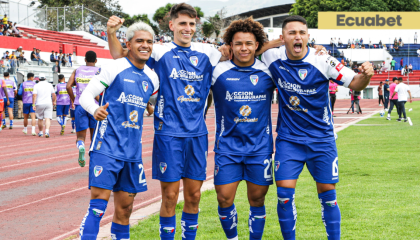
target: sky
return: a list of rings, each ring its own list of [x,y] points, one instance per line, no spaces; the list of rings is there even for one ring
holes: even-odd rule
[[[205,17],[214,16],[218,11],[224,7],[226,7],[227,11],[227,15],[229,16],[261,8],[283,4],[296,2],[293,0],[186,0],[182,1],[170,0],[143,0],[139,1],[127,0],[119,0],[119,4],[122,6],[123,11],[131,15],[138,14],[142,14],[147,13],[151,21],[155,11],[160,7],[164,6],[168,3],[178,3],[185,2],[194,6],[202,7],[201,8],[204,13]]]

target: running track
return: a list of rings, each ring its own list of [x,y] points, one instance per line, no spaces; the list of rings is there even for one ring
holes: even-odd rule
[[[50,132],[51,136],[49,139],[36,137],[22,134],[23,120],[15,120],[15,126],[14,130],[4,129],[0,134],[2,153],[0,160],[0,235],[6,239],[62,239],[77,234],[80,223],[87,209],[90,197],[90,193],[87,187],[88,183],[88,165],[81,169],[77,162],[77,150],[75,146],[76,135],[70,133],[71,128],[70,121],[68,121],[66,132],[64,136],[59,135],[60,127],[54,119]],[[145,168],[149,191],[136,195],[134,206],[135,210],[160,200],[160,191],[159,182],[151,178],[153,135],[153,117],[145,117],[144,121],[143,142],[143,161]],[[206,119],[209,132],[209,142],[207,175],[211,178],[213,174],[214,164],[214,154],[213,150],[215,126],[214,111],[210,109]],[[336,104],[336,123],[344,124],[355,119],[350,118],[338,118],[342,116],[359,117],[355,114],[346,115],[350,100],[338,100]],[[381,109],[377,104],[377,100],[361,100],[361,108],[367,113]],[[112,195],[109,204],[101,225],[108,223],[112,220],[113,208]],[[276,124],[278,110],[276,103],[272,108],[273,125]],[[28,126],[28,132],[32,131]]]

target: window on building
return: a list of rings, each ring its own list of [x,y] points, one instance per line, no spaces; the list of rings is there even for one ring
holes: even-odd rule
[[[283,23],[283,21],[289,16],[280,16],[278,17],[273,17],[273,28],[281,28]]]
[[[266,18],[268,19],[255,20],[259,22],[264,26],[262,27],[271,27],[270,24],[270,18]]]

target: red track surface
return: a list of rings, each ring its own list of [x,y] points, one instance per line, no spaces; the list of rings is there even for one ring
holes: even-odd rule
[[[60,137],[58,124],[55,120],[50,130],[51,137],[49,139],[36,137],[22,134],[23,120],[15,120],[15,126],[14,130],[4,129],[0,134],[2,153],[0,160],[0,236],[10,239],[52,239],[57,237],[63,239],[69,236],[78,234],[78,228],[88,206],[90,195],[88,188],[88,166],[80,168],[77,162],[77,150],[75,145],[76,135],[70,133],[71,127],[69,120],[65,135]],[[134,211],[156,201],[160,200],[160,189],[159,182],[151,178],[153,133],[153,117],[146,117],[144,121],[143,144],[143,161],[146,171],[146,175],[149,191],[136,195]],[[207,116],[207,124],[209,132],[209,151],[207,175],[211,178],[213,174],[214,164],[214,154],[213,150],[215,126],[214,112],[211,108]],[[377,104],[377,100],[361,100],[361,107],[365,112],[382,109]],[[113,213],[113,200],[111,196],[106,213],[101,223],[103,225],[111,221]],[[351,100],[339,100],[336,104],[336,109],[348,108]],[[275,125],[277,120],[277,105],[272,105],[273,124]],[[335,123],[344,123],[355,119],[341,119],[337,118]],[[336,117],[345,115],[344,110],[336,110]],[[32,131],[29,125],[28,132]],[[360,115],[352,115],[356,117]]]

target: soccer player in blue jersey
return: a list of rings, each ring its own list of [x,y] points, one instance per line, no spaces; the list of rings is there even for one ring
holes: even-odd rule
[[[285,240],[295,239],[295,234],[297,214],[294,200],[296,183],[299,176],[305,164],[316,182],[317,189],[322,211],[322,219],[326,228],[328,239],[340,239],[340,228],[341,216],[337,201],[335,186],[339,179],[338,168],[338,159],[334,133],[333,121],[328,90],[330,79],[353,90],[361,91],[368,85],[374,73],[372,66],[369,62],[363,63],[359,68],[361,74],[357,74],[345,67],[333,57],[327,55],[314,57],[315,50],[307,47],[309,36],[306,21],[302,16],[291,16],[284,20],[280,39],[285,42],[285,46],[275,49],[271,49],[263,53],[262,60],[269,68],[279,91],[279,110],[277,128],[276,151],[274,169],[277,187],[278,203],[277,210],[282,233]]]
[[[235,21],[227,28],[223,37],[225,44],[230,45],[233,53],[233,60],[221,62],[217,65],[213,73],[212,88],[215,106],[216,123],[215,158],[214,182],[219,205],[218,210],[219,218],[226,235],[227,239],[238,239],[238,233],[237,229],[238,215],[234,203],[237,188],[241,180],[246,180],[250,207],[248,223],[249,227],[249,239],[261,239],[264,231],[266,213],[264,204],[269,185],[273,184],[272,169],[273,138],[272,133],[271,110],[271,101],[275,85],[272,79],[271,74],[265,64],[255,58],[256,51],[260,50],[266,40],[266,36],[262,24],[250,18]]]
[[[91,80],[80,97],[80,105],[98,121],[90,149],[89,178],[89,186],[91,190],[91,198],[88,210],[80,226],[80,239],[96,239],[99,229],[101,219],[105,213],[111,192],[113,192],[115,210],[112,222],[111,231],[112,239],[119,240],[130,239],[129,226],[129,218],[132,211],[134,198],[136,194],[147,190],[144,166],[142,162],[142,149],[141,138],[144,112],[153,93],[159,89],[159,80],[156,74],[145,64],[152,52],[154,32],[151,27],[143,22],[138,22],[129,27],[127,31],[127,46],[129,50],[127,57],[118,59],[103,67]],[[93,100],[103,92],[99,105]]]

